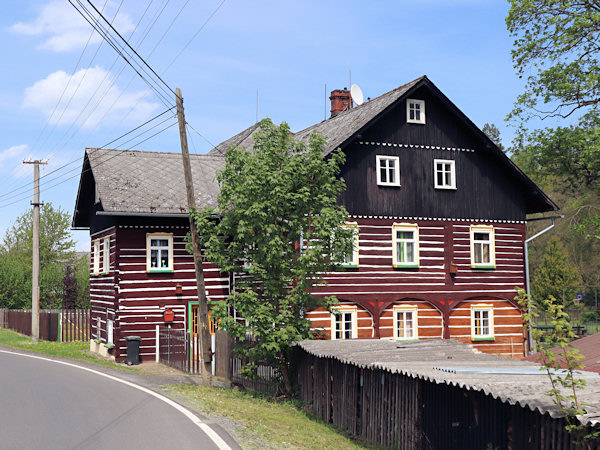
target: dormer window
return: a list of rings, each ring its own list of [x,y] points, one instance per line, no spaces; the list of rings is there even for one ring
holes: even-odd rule
[[[407,99],[406,103],[407,105],[407,123],[412,123],[425,124],[425,100]]]
[[[377,175],[377,184],[381,186],[400,186],[399,171],[399,157],[395,156],[376,155]]]

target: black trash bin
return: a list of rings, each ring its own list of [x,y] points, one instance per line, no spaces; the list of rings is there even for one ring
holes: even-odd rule
[[[126,361],[125,361],[127,365],[138,365],[139,363],[140,347],[141,337],[137,336],[126,336],[127,346],[127,352]]]

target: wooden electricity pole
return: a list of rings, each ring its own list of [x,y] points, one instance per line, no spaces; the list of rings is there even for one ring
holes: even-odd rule
[[[39,197],[39,165],[48,163],[38,160],[32,161],[23,161],[24,164],[34,164],[34,196],[32,204],[34,208],[33,213],[33,226],[32,277],[32,305],[31,328],[31,335],[33,343],[39,341],[39,322],[40,300],[39,275],[40,270],[39,265],[39,253],[40,249],[39,240],[39,235],[40,215],[39,208],[41,204]]]
[[[192,210],[196,209],[191,167],[188,149],[182,93],[180,89],[176,87],[175,91],[183,164],[186,187],[188,208],[190,214],[189,218],[196,278],[198,298],[197,334],[200,340],[200,351],[203,363],[203,374],[209,378],[212,374],[212,365],[211,338],[208,321],[208,308],[202,262],[201,252],[196,225],[191,215]]]

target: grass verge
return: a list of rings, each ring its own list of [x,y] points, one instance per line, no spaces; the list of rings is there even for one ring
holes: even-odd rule
[[[235,438],[244,449],[257,449],[267,448],[272,449],[287,448],[310,449],[351,449],[366,448],[361,444],[340,433],[332,427],[306,414],[295,401],[275,401],[256,392],[242,392],[233,389],[184,385],[169,385],[166,390],[170,396],[222,424]]]
[[[0,328],[0,346],[11,347],[9,348],[26,350],[47,355],[88,362],[98,365],[108,367],[117,368],[122,370],[139,371],[135,369],[124,366],[108,360],[105,360],[89,353],[89,343],[85,342],[70,342],[64,343],[45,341],[41,340],[36,343],[32,343],[31,338],[17,333],[10,330]]]

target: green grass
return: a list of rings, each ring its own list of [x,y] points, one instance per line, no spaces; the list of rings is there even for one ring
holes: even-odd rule
[[[270,448],[327,449],[349,449],[366,447],[305,413],[295,401],[276,401],[260,394],[223,388],[183,385],[170,385],[167,389],[168,394],[203,414],[212,417],[218,422],[225,422],[224,425],[244,449]],[[239,426],[226,426],[231,420]]]
[[[32,343],[31,338],[17,333],[10,330],[0,328],[0,346],[11,347],[9,348],[26,350],[47,355],[92,363],[97,365],[139,372],[139,370],[123,366],[111,361],[100,358],[97,356],[89,353],[89,342],[72,342],[64,343],[44,341],[42,340],[36,343]]]

